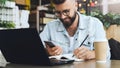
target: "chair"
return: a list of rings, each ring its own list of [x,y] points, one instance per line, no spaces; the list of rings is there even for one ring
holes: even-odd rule
[[[112,38],[107,41],[109,41],[109,45],[111,50],[110,49],[111,54],[111,58],[109,59],[116,60],[120,60],[120,42],[116,41],[116,40]]]

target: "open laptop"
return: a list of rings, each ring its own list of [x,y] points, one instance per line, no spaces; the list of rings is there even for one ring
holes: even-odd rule
[[[34,28],[25,28],[21,29],[14,29],[0,30],[0,48],[5,58],[8,62],[20,64],[26,64],[41,65],[55,65],[68,64],[73,62],[75,60],[66,60],[68,59],[64,60],[50,59],[49,58],[49,57],[42,43],[38,33],[36,29]]]

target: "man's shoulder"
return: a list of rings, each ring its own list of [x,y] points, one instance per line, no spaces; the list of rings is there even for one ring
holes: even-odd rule
[[[98,18],[88,15],[87,17],[87,15],[83,15],[83,18],[88,21],[94,23],[102,23]]]
[[[51,21],[46,24],[45,28],[49,28],[49,31],[51,29],[52,30],[56,30],[59,26],[59,28],[63,26],[60,20],[58,19]]]
[[[98,20],[98,18],[88,15],[80,14],[80,18],[81,17],[85,19],[92,20],[90,19],[94,20]]]
[[[54,19],[56,20],[53,20],[47,23],[47,25],[54,25],[55,23],[55,25],[59,23],[60,22],[59,19]]]
[[[102,25],[102,23],[98,18],[88,15],[80,14],[82,21],[84,21],[84,24],[94,27],[92,26],[101,25]]]

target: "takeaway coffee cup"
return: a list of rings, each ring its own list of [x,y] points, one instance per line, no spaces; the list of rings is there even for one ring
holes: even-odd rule
[[[106,62],[107,50],[107,42],[94,42],[95,52],[96,61],[99,62]]]

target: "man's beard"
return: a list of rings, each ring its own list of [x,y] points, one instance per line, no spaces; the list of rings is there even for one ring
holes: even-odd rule
[[[69,28],[74,22],[76,18],[76,11],[72,17],[67,16],[66,18],[62,19],[60,18],[61,21],[65,27],[65,28]]]

